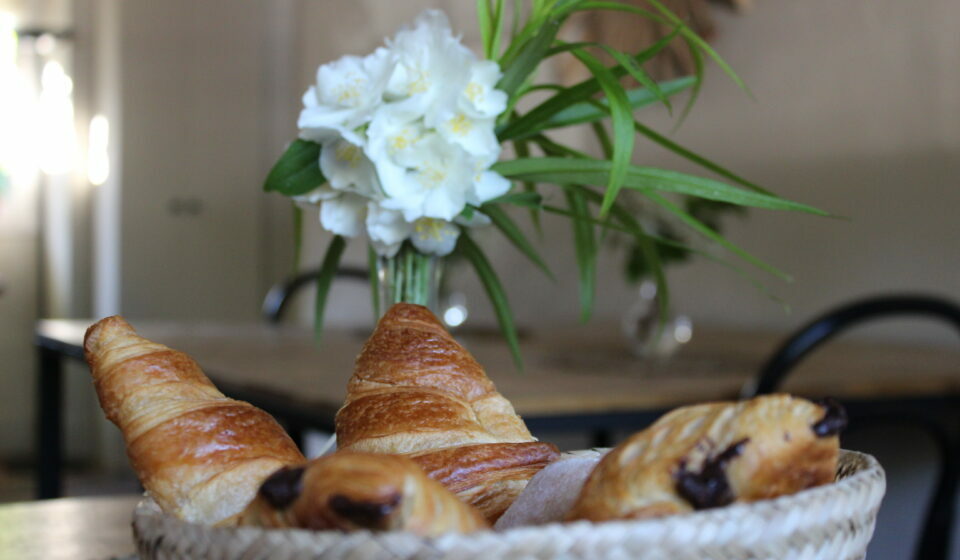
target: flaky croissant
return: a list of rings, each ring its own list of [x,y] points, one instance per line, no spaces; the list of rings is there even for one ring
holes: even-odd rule
[[[598,521],[655,517],[726,505],[735,501],[748,502],[792,493],[835,480],[838,456],[838,432],[845,426],[846,418],[842,408],[832,400],[819,403],[780,394],[758,397],[748,401],[725,403],[711,403],[680,408],[668,413],[647,429],[632,436],[609,452],[593,470],[567,518]]]
[[[536,441],[508,401],[499,393],[476,360],[454,340],[429,310],[422,306],[402,303],[395,305],[383,316],[358,357],[353,375],[348,384],[346,402],[336,415],[337,442],[340,449],[381,453],[408,454],[432,476],[482,511],[491,523],[509,506],[533,475],[558,455],[556,446]]]
[[[84,341],[85,357],[90,367],[100,404],[107,417],[122,431],[131,463],[144,487],[165,512],[191,522],[228,524],[253,499],[262,481],[280,467],[305,461],[295,444],[271,416],[248,403],[230,399],[221,394],[189,356],[138,336],[132,327],[120,316],[104,318],[88,329]]]
[[[350,531],[360,529],[409,531],[422,536],[435,536],[449,532],[469,532],[489,527],[478,510],[462,501],[436,481],[432,480],[411,460],[402,456],[340,451],[299,466],[283,468],[265,480],[256,497],[239,518],[240,524],[279,528],[297,528]]]

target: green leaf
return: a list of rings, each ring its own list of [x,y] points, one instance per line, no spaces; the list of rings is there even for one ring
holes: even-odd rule
[[[635,121],[635,127],[638,132],[654,142],[686,159],[695,163],[723,177],[757,192],[773,195],[772,192],[760,186],[745,179],[708,159],[681,146],[644,125],[638,121]]]
[[[490,54],[485,58],[495,60],[500,51],[504,27],[505,9],[504,0],[496,0],[496,5],[494,13],[494,25],[491,44]]]
[[[284,153],[271,170],[266,179],[264,186],[265,191],[275,191],[287,196],[303,195],[327,182],[320,169],[319,164],[320,144],[306,140],[298,139],[290,144]]]
[[[549,49],[559,28],[561,21],[554,19],[546,22],[540,28],[538,33],[523,47],[518,56],[503,69],[504,73],[496,88],[505,92],[511,98],[537,67],[541,61],[545,52]]]
[[[300,268],[302,253],[303,225],[303,211],[295,202],[292,205],[293,214],[292,218],[293,226],[294,248],[293,263],[293,272],[296,273]]]
[[[538,235],[542,238],[543,232],[541,224],[539,207],[540,201],[540,197],[536,190],[536,185],[531,182],[522,182],[522,187],[525,192],[523,194],[527,195],[528,199],[532,195],[537,196],[536,206],[532,207],[528,205],[530,219]],[[513,142],[517,156],[523,158],[530,156],[529,147],[527,142],[518,140]]]
[[[476,7],[477,19],[485,54],[485,58],[489,59],[492,58],[492,42],[493,32],[492,15],[490,9],[490,4],[489,0],[476,0]]]
[[[599,45],[622,67],[639,83],[651,91],[665,106],[669,112],[672,112],[672,107],[666,95],[662,92],[654,79],[645,71],[642,68],[632,57],[618,50],[606,45]]]
[[[587,322],[592,312],[596,271],[596,259],[597,249],[594,238],[593,227],[590,220],[590,215],[584,194],[578,189],[567,188],[565,192],[569,207],[573,217],[572,222],[575,250],[579,273],[581,317],[581,322]]]
[[[374,318],[374,324],[378,321],[381,315],[380,284],[378,276],[379,272],[378,261],[378,256],[371,244],[368,244],[367,258],[368,264],[368,272],[371,296],[371,301]]]
[[[521,253],[525,255],[547,275],[552,280],[556,280],[552,272],[533,246],[527,239],[523,232],[504,210],[493,204],[487,203],[481,206],[480,211],[489,217],[493,223]]]
[[[458,238],[457,247],[459,252],[470,261],[474,268],[485,289],[496,314],[502,333],[507,341],[517,367],[522,370],[523,364],[516,327],[506,294],[500,281],[485,255],[480,248],[464,230]]]
[[[652,273],[658,290],[659,315],[662,326],[667,317],[670,296],[669,287],[663,270],[663,266],[658,252],[655,246],[654,236],[648,234],[632,214],[620,204],[615,202],[611,208],[611,218],[621,223],[634,238],[642,253],[644,258]],[[602,204],[603,196],[587,188],[580,188],[581,192],[587,199],[596,204]]]
[[[790,276],[747,252],[729,241],[721,235],[665,198],[655,193],[647,193],[648,198],[678,218],[690,228],[732,252],[744,260],[765,271],[786,281],[792,281]]]
[[[521,117],[513,119],[498,130],[498,138],[502,140],[516,138],[526,135],[559,112],[575,104],[589,100],[594,94],[602,89],[599,79],[595,77],[583,81],[560,92],[546,100]],[[637,54],[634,58],[638,64],[643,64],[665,48],[676,35],[672,34],[661,39],[646,49]],[[627,70],[618,64],[606,69],[617,79],[626,74]]]
[[[346,246],[346,240],[337,234],[331,241],[327,248],[318,276],[314,320],[314,330],[315,338],[319,343],[322,333],[324,312],[328,294],[333,281],[336,275],[340,260]]]
[[[687,39],[685,39],[688,45],[694,65],[694,75],[695,81],[685,106],[676,124],[675,129],[680,126],[684,122],[694,106],[698,98],[702,88],[704,72],[704,62],[703,57],[699,50]]]
[[[509,204],[530,208],[539,208],[542,202],[542,196],[535,192],[516,192],[512,193],[508,193],[487,201],[484,205]]]
[[[605,118],[610,114],[606,99],[591,100],[574,104],[560,111],[530,131],[525,135],[531,135],[547,129],[564,127],[593,122]],[[657,95],[647,88],[636,88],[627,91],[627,97],[633,111],[658,101]],[[684,77],[659,84],[661,92],[664,96],[671,96],[690,88],[696,80],[691,77]]]
[[[673,192],[737,205],[779,210],[797,211],[826,216],[827,213],[813,207],[774,196],[735,187],[713,179],[698,177],[668,170],[630,165],[623,186],[648,194],[656,191]],[[499,162],[491,168],[506,177],[517,180],[559,184],[602,185],[609,182],[611,162],[593,159],[581,159],[550,157],[542,157]]]

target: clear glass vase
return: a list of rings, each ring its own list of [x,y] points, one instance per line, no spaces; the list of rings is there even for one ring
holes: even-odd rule
[[[651,280],[644,280],[639,286],[637,299],[626,310],[622,318],[622,329],[631,352],[639,357],[663,360],[670,357],[680,348],[691,340],[693,333],[692,322],[688,316],[675,313],[668,308],[666,317],[662,319],[660,315],[660,299],[656,283]]]
[[[442,259],[434,255],[426,255],[419,252],[409,242],[405,242],[393,257],[378,257],[377,268],[379,315],[381,315],[395,303],[404,302],[424,305],[436,314],[439,314],[439,289],[443,266]]]

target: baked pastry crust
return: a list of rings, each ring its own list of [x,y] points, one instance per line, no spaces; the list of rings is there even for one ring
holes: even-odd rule
[[[86,331],[84,349],[100,404],[108,419],[118,426],[124,437],[128,457],[142,484],[164,512],[188,521],[209,524],[229,524],[254,496],[263,480],[282,466],[302,463],[305,459],[289,436],[270,415],[248,403],[227,398],[217,390],[194,360],[185,354],[140,337],[122,317],[114,316],[99,321]]]
[[[340,449],[381,453],[408,454],[432,476],[447,485],[463,499],[479,507],[489,521],[495,521],[515,498],[534,474],[560,454],[554,445],[536,441],[508,401],[498,393],[480,365],[446,330],[428,309],[418,305],[400,303],[388,310],[358,356],[354,373],[348,384],[346,401],[336,416],[337,441]]]
[[[776,394],[739,402],[711,403],[679,408],[667,414],[647,429],[632,436],[608,453],[595,467],[567,518],[597,521],[657,517],[724,505],[736,501],[746,502],[775,497],[830,482],[835,478],[839,445],[837,434],[845,423],[845,417],[836,403],[818,403],[784,394]]]
[[[407,531],[424,536],[435,536],[449,532],[464,533],[489,528],[479,511],[461,500],[439,483],[431,479],[411,460],[403,456],[339,451],[299,466],[281,469],[265,481],[256,497],[240,516],[240,524],[277,528],[297,528],[350,531],[364,529],[379,531]]]

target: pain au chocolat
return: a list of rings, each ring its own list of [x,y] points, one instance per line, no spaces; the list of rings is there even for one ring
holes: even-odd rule
[[[557,448],[552,444],[537,442],[509,402],[498,392],[479,364],[446,330],[429,310],[423,306],[402,303],[395,305],[383,316],[358,357],[353,375],[349,382],[346,402],[335,417],[338,449],[406,455],[415,461],[433,478],[482,511],[488,521],[494,522],[520,493],[533,475],[558,456]]]
[[[842,408],[834,401],[815,402],[783,394],[776,394],[739,402],[710,403],[679,408],[667,414],[647,429],[632,436],[605,455],[591,473],[567,519],[598,521],[657,517],[726,505],[733,502],[747,502],[776,497],[831,482],[835,477],[839,450],[838,433],[845,426],[846,418]]]

